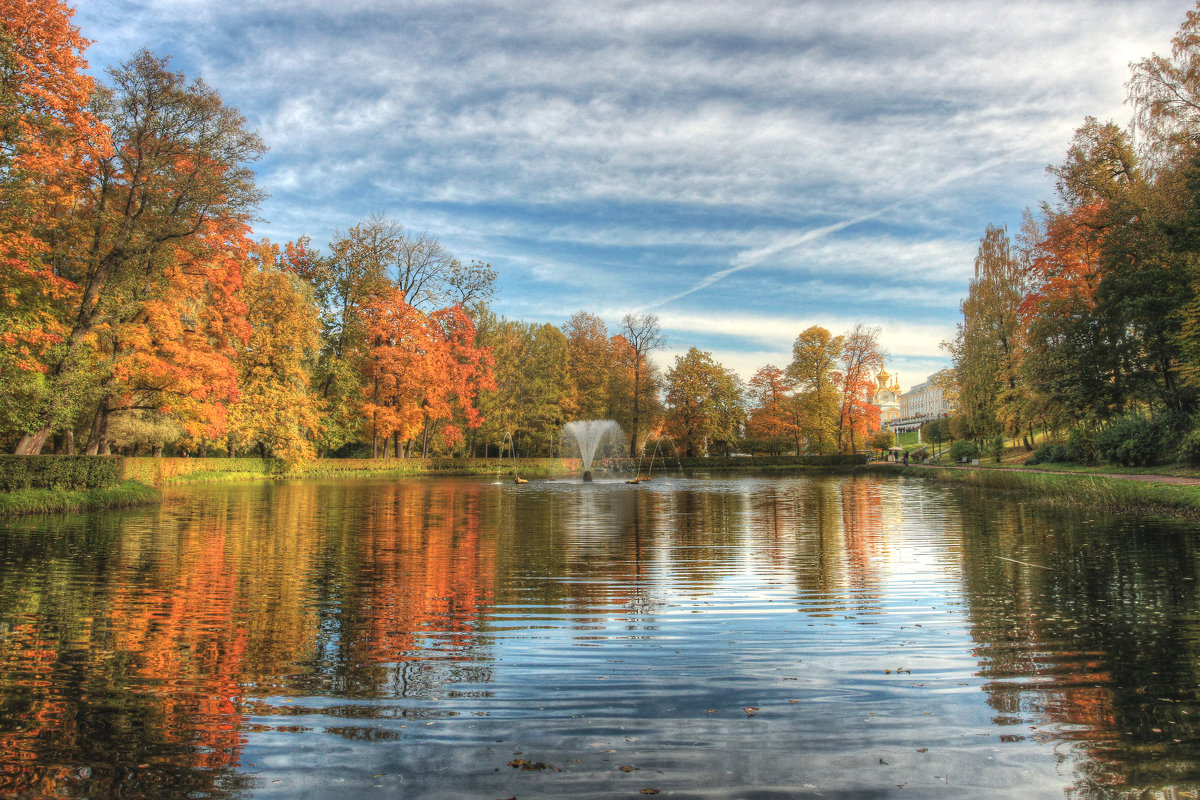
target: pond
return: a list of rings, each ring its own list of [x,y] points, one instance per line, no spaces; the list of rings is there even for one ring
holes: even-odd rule
[[[1196,534],[1190,525],[1045,508],[1021,499],[891,476],[658,476],[651,484],[536,482],[518,486],[479,480],[337,480],[200,485],[171,489],[161,509],[0,521],[0,796],[20,798],[604,798],[658,795],[686,798],[1021,798],[1196,797],[1200,786],[1200,642]]]

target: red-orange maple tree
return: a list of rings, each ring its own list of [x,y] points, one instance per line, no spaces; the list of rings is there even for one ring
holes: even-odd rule
[[[94,87],[82,54],[88,44],[71,21],[73,10],[59,0],[0,0],[0,34],[3,56],[0,60],[0,209],[0,352],[0,367],[29,372],[45,372],[46,350],[64,338],[67,324],[61,313],[61,302],[76,286],[56,268],[50,256],[53,243],[67,235],[71,208],[77,200],[84,181],[84,164],[109,150],[108,130],[89,112],[89,99]]]

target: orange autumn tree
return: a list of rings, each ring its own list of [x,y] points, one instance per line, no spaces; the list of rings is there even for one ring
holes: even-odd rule
[[[494,364],[491,350],[477,345],[475,326],[460,304],[434,311],[430,316],[441,341],[439,375],[443,379],[430,386],[422,407],[425,420],[422,441],[422,456],[428,455],[431,437],[435,432],[443,448],[456,447],[464,442],[464,429],[477,430],[484,420],[476,401],[480,392],[495,389]]]
[[[747,439],[758,440],[759,445],[777,454],[790,444],[799,452],[800,444],[800,431],[795,411],[796,399],[793,394],[796,384],[783,370],[773,365],[768,364],[758,370],[748,383],[747,395],[752,404],[748,412],[745,431]]]
[[[870,402],[874,394],[876,373],[883,367],[885,356],[879,344],[879,328],[866,328],[860,323],[845,335],[841,356],[840,386],[842,399],[839,423],[839,444],[844,450],[848,444],[850,453],[856,452],[859,442],[864,442],[871,432],[878,429],[880,424],[879,409]]]
[[[0,384],[0,424],[7,428],[25,429],[39,426],[37,411],[51,392],[45,377],[54,348],[63,342],[70,329],[61,309],[76,286],[56,269],[52,253],[56,243],[71,235],[71,210],[83,188],[85,164],[107,152],[109,141],[106,129],[88,109],[94,86],[82,54],[88,43],[70,21],[74,11],[59,0],[0,0],[0,263]]]
[[[583,311],[577,311],[562,328],[567,340],[569,359],[568,371],[570,386],[570,394],[566,401],[568,417],[572,419],[607,419],[616,416],[611,401],[614,378],[619,369],[619,363],[604,322],[600,317]]]
[[[107,419],[116,409],[131,406],[130,396],[175,392],[159,405],[181,413],[197,436],[212,437],[224,431],[222,404],[233,396],[232,343],[246,334],[235,295],[249,248],[248,225],[261,197],[249,165],[266,150],[258,136],[246,130],[244,118],[204,83],[168,70],[168,62],[144,51],[129,62],[109,71],[112,87],[98,89],[96,105],[113,138],[112,152],[87,162],[87,185],[73,210],[73,235],[55,250],[56,269],[67,281],[62,305],[67,323],[65,340],[46,370],[55,391],[34,412],[36,420],[16,446],[19,453],[38,453],[50,432],[85,415],[94,419],[88,452],[105,452]]]
[[[403,292],[394,286],[383,290],[370,299],[362,309],[369,346],[363,365],[364,380],[361,411],[371,436],[373,457],[385,456],[389,437],[393,440],[393,453],[399,456],[401,444],[413,438],[421,429],[424,419],[421,408],[426,386],[437,381],[436,369],[439,358],[439,347],[427,318],[403,300]]]
[[[198,447],[225,436],[228,424],[228,403],[239,396],[239,376],[234,357],[252,332],[246,321],[246,305],[241,294],[243,270],[249,258],[248,228],[236,223],[230,231],[210,222],[187,247],[176,247],[162,263],[160,276],[164,291],[137,305],[135,314],[117,315],[97,325],[90,340],[112,369],[100,384],[105,391],[88,444],[88,453],[105,453],[109,447],[106,420],[114,414],[131,410],[151,410],[168,416],[179,425],[189,446]]]
[[[475,345],[475,326],[459,305],[424,314],[405,301],[401,287],[391,286],[376,294],[363,309],[370,346],[364,362],[364,401],[360,407],[371,434],[373,458],[385,454],[389,437],[396,457],[410,452],[414,443],[420,441],[421,455],[426,457],[435,434],[447,448],[463,442],[462,427],[478,428],[483,420],[474,402],[480,389],[493,389],[490,352]]]

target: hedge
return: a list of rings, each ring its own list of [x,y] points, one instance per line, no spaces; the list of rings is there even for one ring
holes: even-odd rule
[[[344,459],[336,458],[317,459],[306,463],[291,473],[286,473],[283,463],[273,459],[241,458],[221,458],[135,457],[124,459],[124,477],[155,485],[176,481],[213,480],[234,480],[247,477],[304,476],[314,477],[359,474],[382,474],[400,476],[449,475],[511,475],[514,471],[522,477],[555,477],[573,474],[581,470],[579,458],[518,458],[515,464],[511,458]],[[845,466],[866,463],[866,455],[751,456],[684,458],[657,455],[653,462],[654,471],[668,471],[676,469],[717,469]],[[632,474],[639,469],[639,459],[618,458],[606,460],[598,458],[593,466],[599,472],[606,464],[615,470]],[[643,470],[650,468],[650,458],[643,458],[640,465]]]
[[[745,456],[674,457],[670,456],[655,458],[656,468],[668,470],[673,468],[694,469],[756,468],[767,467],[814,467],[847,466],[867,464],[867,454],[830,454],[832,455]]]
[[[0,491],[8,492],[31,489],[64,489],[77,490],[103,488],[115,485],[122,480],[122,458],[114,456],[88,456],[42,455],[32,456],[0,455]]]

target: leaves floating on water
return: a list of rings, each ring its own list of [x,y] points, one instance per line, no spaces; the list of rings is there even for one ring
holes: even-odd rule
[[[748,706],[743,708],[743,709],[748,716],[754,716],[760,707]]]
[[[618,767],[620,771],[628,773],[634,771],[636,768],[632,766],[624,765]]]
[[[518,758],[508,762],[508,766],[527,771],[539,771],[547,769],[558,770],[554,767],[543,762],[531,762],[525,759]]]
[[[641,794],[650,795],[655,795],[659,794],[659,790],[655,788],[645,788],[641,790]]]

